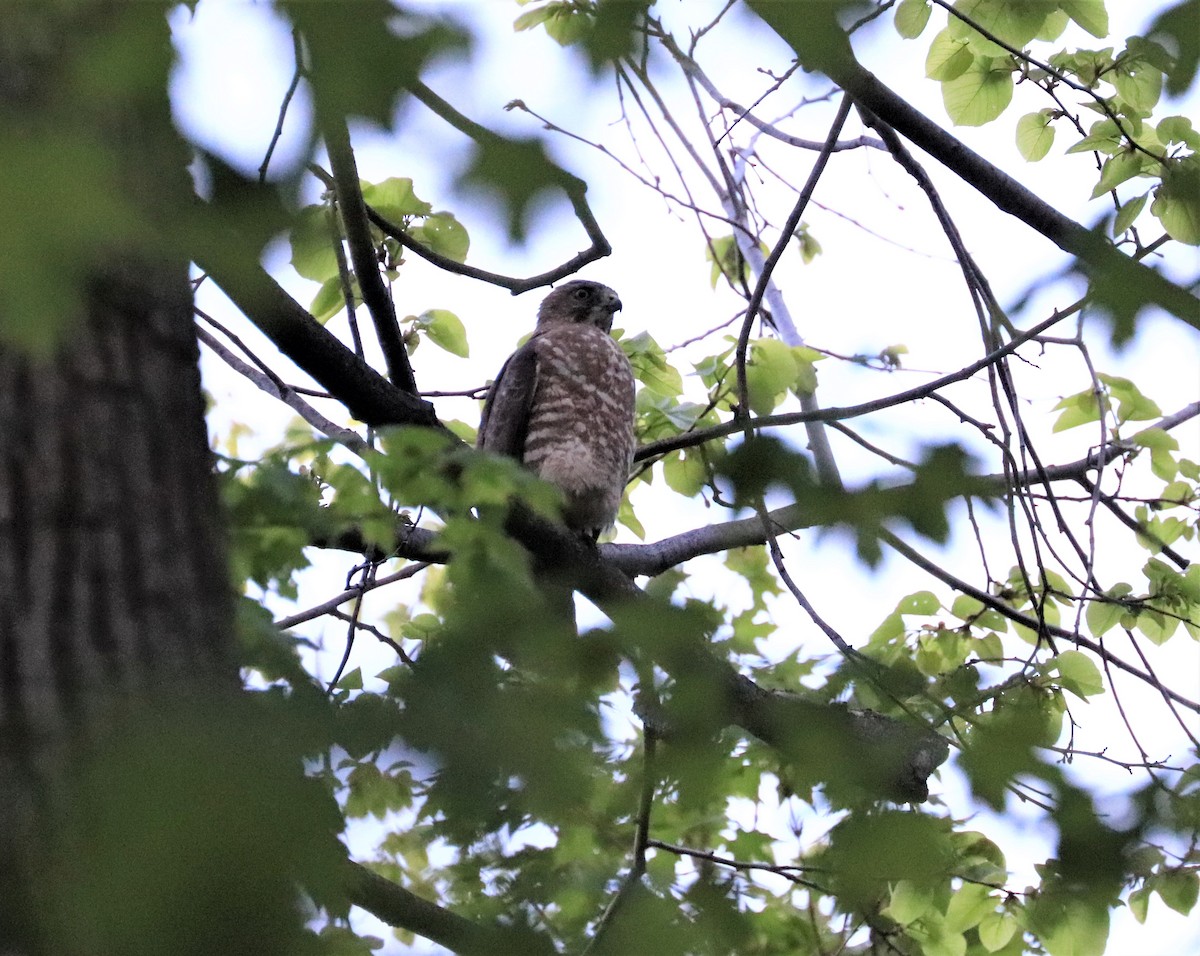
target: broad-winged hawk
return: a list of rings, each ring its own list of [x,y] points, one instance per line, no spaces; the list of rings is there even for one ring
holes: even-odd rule
[[[615,522],[634,451],[634,378],[628,358],[610,334],[614,314],[622,305],[614,290],[593,281],[573,280],[552,291],[540,304],[535,334],[504,363],[487,396],[478,435],[477,446],[516,459],[561,490],[565,498],[564,518],[569,527],[593,537]]]

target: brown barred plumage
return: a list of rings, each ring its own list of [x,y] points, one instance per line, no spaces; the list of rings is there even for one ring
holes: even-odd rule
[[[535,334],[501,368],[486,400],[477,443],[479,447],[515,458],[564,492],[564,517],[569,527],[594,537],[614,522],[631,465],[634,448],[634,377],[627,357],[609,334],[614,313],[621,308],[620,300],[612,289],[592,281],[573,280],[552,291],[540,306]]]

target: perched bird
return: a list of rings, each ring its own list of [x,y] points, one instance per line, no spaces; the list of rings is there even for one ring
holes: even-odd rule
[[[478,433],[477,447],[517,459],[541,478],[560,488],[565,500],[564,517],[567,526],[594,539],[615,521],[631,466],[634,449],[634,377],[628,358],[610,334],[614,313],[622,308],[620,299],[612,289],[593,281],[573,280],[553,290],[540,304],[535,334],[504,363],[487,396]]]

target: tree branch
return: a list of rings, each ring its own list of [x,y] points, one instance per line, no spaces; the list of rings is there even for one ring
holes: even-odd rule
[[[886,148],[881,140],[867,136],[861,136],[846,140],[837,140],[830,145],[827,141],[810,140],[786,134],[773,124],[760,119],[748,108],[742,106],[722,94],[696,61],[685,53],[670,34],[662,31],[655,35],[676,60],[683,71],[699,85],[719,107],[734,112],[740,120],[744,120],[764,134],[788,145],[805,150],[836,152],[867,147],[882,150]]]
[[[239,359],[212,335],[203,329],[197,328],[198,339],[233,369],[250,381],[263,391],[285,403],[315,429],[358,454],[365,452],[369,446],[362,436],[325,418],[284,383],[276,378],[253,368]]]
[[[846,36],[833,17],[831,8],[815,4],[784,4],[760,0],[747,0],[747,4],[790,45],[806,68],[819,70],[843,88],[849,95],[990,199],[997,207],[1026,223],[1060,248],[1076,257],[1094,281],[1110,288],[1130,287],[1177,317],[1200,330],[1200,300],[1153,269],[1127,257],[1101,235],[1067,217],[951,135],[888,88],[857,61]]]
[[[925,728],[868,711],[853,711],[843,705],[810,700],[796,694],[764,689],[714,653],[700,633],[638,650],[649,655],[680,684],[701,685],[696,691],[713,700],[717,723],[737,725],[820,779],[836,779],[863,787],[876,796],[898,801],[922,802],[928,797],[927,778],[949,753],[945,740]],[[654,603],[615,562],[605,558],[595,546],[557,524],[541,519],[518,506],[514,508],[506,529],[541,560],[559,569],[563,578],[615,620],[644,612]],[[845,746],[830,746],[830,739],[845,741]],[[866,747],[874,754],[870,760],[862,757]],[[831,739],[815,727],[834,735]]]
[[[1110,652],[1100,644],[1075,631],[1050,624],[1016,610],[994,596],[952,575],[922,555],[891,532],[884,530],[880,536],[888,545],[932,576],[960,592],[975,598],[989,608],[1040,635],[1044,633],[1070,641],[1090,651],[1107,663],[1120,669],[1153,687],[1163,696],[1195,712],[1200,713],[1200,703],[1194,702],[1165,686],[1153,674],[1138,669]]]
[[[851,779],[877,795],[896,800],[923,801],[928,795],[926,779],[945,758],[944,740],[921,727],[868,711],[851,711],[843,705],[808,700],[795,694],[764,689],[715,655],[699,633],[651,655],[679,683],[703,681],[703,694],[713,700],[719,723],[739,726],[801,766],[842,779]],[[633,608],[651,608],[651,600],[630,576],[641,571],[623,568],[622,550],[637,546],[607,545],[598,548],[562,526],[539,517],[519,505],[513,508],[506,529],[545,565],[554,567],[564,583],[578,590],[615,620]],[[445,561],[449,555],[430,553],[431,532],[405,527],[405,539],[398,542],[394,554],[422,561]],[[352,530],[314,545],[356,551],[366,542]],[[833,756],[812,729],[814,724],[844,737],[848,745]],[[762,525],[756,517],[752,520],[757,538],[730,545],[762,543]],[[863,747],[879,747],[877,759],[863,763]],[[708,538],[713,529],[701,529],[690,534]],[[747,522],[732,522],[718,527],[743,526]]]
[[[1056,313],[1014,338],[1010,342],[957,371],[941,377],[924,385],[856,405],[757,417],[751,422],[755,428],[775,427],[817,421],[826,422],[853,418],[926,397],[946,386],[969,378],[977,372],[1007,355],[1023,344],[1033,339],[1072,313],[1073,309]],[[687,448],[743,431],[746,425],[734,419],[716,426],[687,432],[641,446],[635,453],[635,461],[640,461],[676,450]]]
[[[599,546],[601,553],[627,574],[654,576],[691,558],[766,542],[761,522],[756,516],[703,526],[650,544],[607,544]],[[1057,481],[1077,481],[1120,456],[1140,449],[1135,443],[1123,439],[1114,441],[1076,461],[1021,472],[1010,478],[1002,473],[980,476],[975,487],[980,494],[992,489],[997,495],[1016,488],[1025,488]],[[804,504],[796,503],[769,512],[768,516],[774,525],[785,531],[793,531],[812,526],[813,514]],[[1195,402],[1147,426],[1167,431],[1200,415],[1200,402]]]
[[[843,96],[821,151],[818,155],[794,206],[781,231],[780,237],[759,269],[756,283],[747,305],[747,309],[737,342],[736,357],[737,382],[740,414],[736,416],[749,428],[749,396],[746,372],[747,349],[752,326],[759,313],[763,299],[772,283],[772,276],[776,267],[799,225],[804,212],[823,173],[852,106],[849,96]],[[823,483],[831,487],[841,487],[841,478],[823,426],[815,419],[805,423],[810,446],[819,475]],[[808,394],[801,399],[804,410],[811,413],[819,411],[815,395]]]
[[[554,956],[556,948],[548,937],[528,928],[516,929],[500,926],[491,926],[467,919],[431,902],[388,880],[360,864],[350,861],[347,893],[350,903],[365,910],[389,925],[408,930],[464,956]]]
[[[352,262],[362,299],[372,319],[391,381],[405,392],[416,395],[418,391],[414,375],[400,331],[394,307],[382,278],[371,235],[354,155],[344,117],[326,117],[324,134],[334,180],[338,203]]]
[[[406,248],[445,271],[493,284],[510,290],[514,295],[550,284],[575,273],[585,265],[611,254],[611,246],[604,235],[586,199],[587,183],[548,160],[540,170],[527,170],[528,175],[540,175],[547,181],[563,190],[590,241],[589,247],[560,265],[537,275],[521,279],[495,273],[457,262],[428,249],[410,237],[404,230],[368,209],[368,216],[375,225]],[[419,80],[407,87],[413,96],[452,126],[478,143],[505,144],[509,142],[506,138],[466,117]]]
[[[373,426],[406,424],[441,428],[432,405],[392,384],[338,340],[282,289],[258,262],[239,255],[241,243],[231,230],[220,236],[202,240],[194,258],[238,307],[286,356],[343,403],[353,417]]]

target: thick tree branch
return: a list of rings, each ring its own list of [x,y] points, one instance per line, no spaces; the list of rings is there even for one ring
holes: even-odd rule
[[[326,118],[324,133],[335,185],[339,210],[343,224],[352,262],[362,299],[372,319],[391,381],[405,392],[416,396],[418,390],[407,352],[400,331],[394,307],[382,278],[370,231],[356,164],[345,119],[341,116]]]
[[[650,544],[607,544],[601,546],[601,553],[629,575],[657,575],[692,558],[766,542],[760,521],[756,516],[703,526]],[[976,487],[980,493],[991,490],[998,495],[1016,488],[1027,488],[1057,481],[1077,481],[1121,456],[1138,451],[1140,447],[1127,439],[1113,441],[1076,461],[1023,471],[1015,476],[1015,484],[1003,473],[981,476]],[[793,531],[812,526],[814,515],[811,508],[799,503],[772,510],[768,515],[774,525],[784,531]],[[1167,431],[1200,415],[1200,402],[1195,402],[1147,426]]]
[[[431,902],[384,878],[358,863],[350,862],[347,892],[350,903],[370,913],[389,925],[410,931],[463,956],[552,956],[556,951],[551,939],[530,929],[516,929],[500,926],[490,926],[467,919]]]
[[[843,88],[849,95],[990,199],[997,207],[1021,220],[1079,261],[1093,280],[1109,289],[1127,287],[1196,328],[1200,328],[1200,300],[1152,269],[1126,256],[1104,237],[1067,217],[951,135],[888,88],[857,62],[846,36],[833,17],[831,6],[820,4],[786,4],[760,0],[747,0],[747,4],[790,45],[806,68],[819,70]]]
[[[699,633],[691,639],[676,642],[653,657],[678,682],[704,681],[705,694],[713,699],[717,722],[739,726],[816,775],[852,781],[876,795],[900,801],[922,801],[928,797],[927,778],[946,757],[945,741],[925,729],[868,711],[860,712],[783,692],[766,690],[714,654]],[[617,617],[633,608],[650,608],[650,599],[616,561],[605,558],[615,546],[605,546],[605,554],[561,525],[539,518],[518,505],[507,523],[509,532],[546,565],[555,567],[563,579],[611,616]],[[844,736],[847,747],[829,748],[828,739],[813,731],[814,725]],[[339,537],[339,545],[356,551],[354,534]],[[863,747],[879,748],[872,761],[862,760]],[[397,551],[411,558],[418,555],[403,546]],[[762,528],[756,517],[758,543],[762,541]],[[422,552],[419,559],[430,559]]]
[[[196,252],[195,259],[246,316],[291,360],[345,405],[353,417],[372,426],[409,424],[427,427],[440,427],[432,405],[392,384],[323,327],[301,306],[255,261],[238,254],[242,244],[236,235],[229,234],[220,238],[214,237]]]

